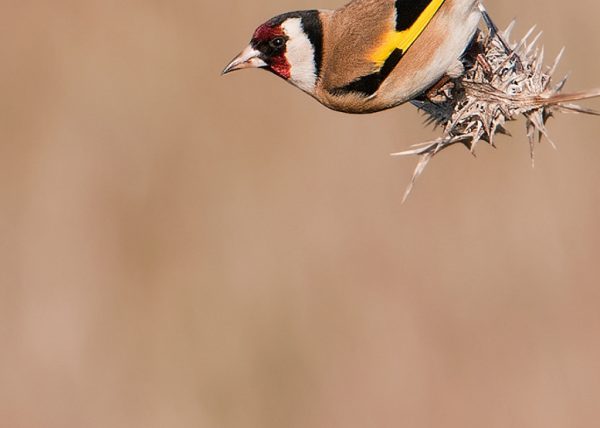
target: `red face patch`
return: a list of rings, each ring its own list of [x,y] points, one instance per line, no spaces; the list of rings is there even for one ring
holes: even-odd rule
[[[291,67],[285,55],[285,43],[281,46],[275,46],[272,42],[276,39],[285,38],[285,34],[282,28],[278,25],[274,26],[268,22],[256,29],[252,38],[251,44],[256,49],[261,52],[261,58],[268,64],[268,69],[286,80],[291,77]]]
[[[283,36],[284,34],[283,29],[279,26],[274,27],[266,23],[260,26],[256,29],[252,38],[254,42],[254,40],[262,42],[262,41],[267,42],[272,39],[278,36]]]
[[[291,68],[284,54],[273,58],[270,64],[270,69],[276,74],[287,80],[291,77]]]

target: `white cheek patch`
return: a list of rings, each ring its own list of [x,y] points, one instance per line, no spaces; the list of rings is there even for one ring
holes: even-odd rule
[[[290,66],[290,77],[289,81],[306,92],[310,93],[314,92],[317,76],[316,77],[315,51],[313,46],[303,29],[300,18],[289,18],[281,25],[288,38],[286,45],[286,58]]]

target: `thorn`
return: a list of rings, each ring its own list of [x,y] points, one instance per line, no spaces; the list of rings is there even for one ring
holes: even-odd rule
[[[523,55],[526,56],[528,56],[543,33],[543,31],[540,31],[528,45],[527,49],[526,50]]]
[[[482,15],[482,17],[489,29],[492,37],[496,37],[504,47],[506,53],[513,52],[511,48],[499,32],[497,27],[491,19],[487,11],[481,2],[477,5]]]
[[[531,35],[535,29],[536,27],[536,25],[530,28],[530,29],[513,50],[513,52],[521,50],[521,49],[525,44],[527,40]]]
[[[503,37],[508,41],[516,23],[516,18],[513,18],[513,19],[509,24],[505,30],[503,32]]]
[[[411,179],[406,189],[403,197],[401,203],[404,204],[412,191],[415,183],[418,178],[422,173],[430,160],[434,156],[430,152],[422,156],[417,165],[414,171]]]
[[[600,116],[600,111],[595,110],[579,106],[580,105],[572,104],[557,104],[556,107],[560,109],[562,109],[566,112],[576,113],[580,113],[598,116]]]
[[[548,72],[547,71],[548,76],[552,77],[552,76],[555,72],[558,65],[562,58],[565,51],[565,47],[563,46],[559,52]]]

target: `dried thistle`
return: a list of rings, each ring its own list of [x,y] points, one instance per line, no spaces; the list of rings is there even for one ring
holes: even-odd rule
[[[552,77],[564,51],[560,52],[550,67],[543,65],[544,49],[535,47],[541,33],[531,39],[535,26],[517,43],[510,42],[510,35],[515,23],[514,21],[500,34],[486,12],[482,7],[486,28],[478,32],[464,57],[464,73],[458,78],[439,85],[420,100],[413,100],[413,104],[428,116],[426,122],[443,128],[443,135],[435,140],[415,145],[413,149],[392,154],[392,156],[416,155],[420,157],[403,199],[403,203],[410,193],[416,181],[434,155],[446,148],[458,143],[464,144],[473,154],[478,142],[483,141],[495,148],[494,137],[496,133],[510,135],[504,127],[505,123],[524,115],[533,166],[535,142],[541,142],[544,137],[554,146],[545,126],[546,121],[556,112],[572,112],[599,115],[599,113],[572,103],[576,101],[600,96],[600,89],[567,94],[561,93],[568,77],[553,85]]]

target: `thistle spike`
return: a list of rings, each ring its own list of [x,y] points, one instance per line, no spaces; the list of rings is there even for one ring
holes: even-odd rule
[[[413,146],[409,150],[393,153],[392,156],[420,156],[419,160],[403,198],[403,203],[410,194],[416,182],[434,156],[445,149],[457,143],[463,144],[474,156],[477,144],[482,141],[496,148],[495,134],[511,135],[504,126],[506,122],[513,121],[522,115],[525,119],[525,125],[532,167],[535,163],[535,144],[545,139],[556,149],[545,125],[547,121],[556,112],[581,113],[600,116],[600,112],[579,106],[575,102],[600,96],[600,89],[562,94],[568,75],[551,86],[552,77],[564,53],[563,47],[550,67],[543,67],[544,47],[535,47],[541,36],[541,32],[528,42],[536,27],[532,27],[518,43],[510,43],[510,36],[515,24],[514,19],[504,31],[499,32],[485,10],[481,7],[487,30],[480,31],[473,43],[477,45],[477,49],[468,49],[464,74],[453,81],[454,86],[451,92],[444,94],[445,101],[420,100],[411,102],[426,116],[427,122],[443,128],[443,135],[435,140]],[[470,52],[483,52],[483,59],[475,54],[468,56]]]

